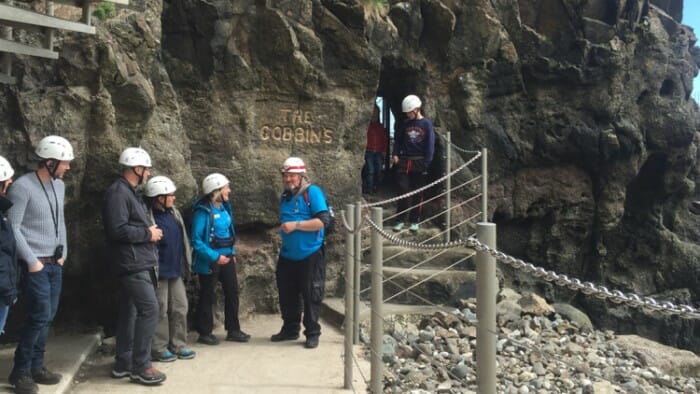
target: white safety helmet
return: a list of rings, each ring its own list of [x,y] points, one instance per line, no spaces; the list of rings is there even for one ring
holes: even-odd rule
[[[140,166],[145,167],[152,167],[150,155],[146,151],[141,148],[135,147],[129,147],[124,150],[121,154],[118,163],[126,167],[136,167]]]
[[[64,138],[56,135],[52,135],[43,138],[37,145],[35,152],[41,159],[50,159],[70,161],[74,159],[74,155],[72,145]]]
[[[208,175],[203,179],[202,183],[202,187],[204,194],[209,194],[214,191],[219,189],[230,183],[228,179],[223,175],[219,173],[213,173]]]
[[[402,112],[407,113],[412,111],[421,107],[422,103],[420,99],[415,95],[408,95],[403,99],[402,104]]]
[[[0,182],[3,182],[9,179],[14,175],[14,171],[11,165],[10,164],[4,157],[0,156]]]
[[[301,158],[295,157],[288,157],[284,162],[280,170],[283,173],[296,173],[305,174],[307,168],[305,164]]]
[[[162,195],[167,195],[172,193],[176,191],[176,187],[172,180],[165,176],[157,176],[149,179],[145,187],[145,195],[148,197],[154,197]]]

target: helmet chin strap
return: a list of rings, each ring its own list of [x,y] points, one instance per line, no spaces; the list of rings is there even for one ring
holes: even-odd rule
[[[144,171],[140,174],[139,175],[136,171],[136,167],[131,167],[132,172],[136,175],[138,176],[138,185],[144,184],[143,183],[143,179],[145,172],[145,167],[141,167],[144,168]]]
[[[44,167],[53,180],[57,179],[55,174],[57,169],[58,165],[57,163],[52,166],[47,165],[49,161],[51,161],[55,162],[55,160],[54,159],[44,160],[43,163]]]

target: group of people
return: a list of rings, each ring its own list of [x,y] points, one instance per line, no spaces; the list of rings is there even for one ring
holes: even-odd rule
[[[157,385],[166,380],[166,375],[153,366],[152,361],[164,362],[195,358],[195,352],[187,347],[187,319],[188,305],[185,284],[192,270],[199,278],[199,299],[196,312],[198,343],[216,346],[220,341],[213,333],[213,307],[216,283],[221,282],[224,294],[226,341],[247,342],[251,336],[241,330],[239,319],[239,289],[237,277],[236,235],[229,180],[220,173],[209,174],[202,181],[202,196],[193,203],[193,217],[189,232],[175,204],[175,183],[166,176],[151,177],[152,162],[148,153],[141,148],[129,147],[120,154],[121,174],[105,192],[102,215],[111,271],[118,284],[119,300],[116,336],[116,354],[111,376],[146,385]],[[68,254],[64,207],[65,186],[62,180],[74,157],[72,145],[62,136],[48,136],[40,141],[35,151],[39,159],[38,169],[13,181],[14,170],[6,158],[0,157],[0,274],[0,335],[11,307],[19,296],[25,299],[28,312],[15,353],[13,368],[8,379],[18,393],[38,393],[38,384],[58,384],[62,375],[49,370],[44,362],[47,333],[58,308],[64,266]],[[325,285],[324,235],[331,218],[323,190],[311,183],[304,160],[290,156],[280,168],[284,190],[280,199],[280,231],[282,243],[276,269],[276,280],[283,323],[281,330],[269,339],[274,342],[298,339],[303,322],[306,348],[317,348],[320,336],[319,313]]]
[[[434,157],[435,147],[435,132],[431,121],[422,114],[422,101],[415,95],[408,95],[402,101],[401,107],[406,119],[395,133],[391,165],[395,167],[400,195],[425,186],[427,182],[428,170]],[[375,104],[373,111],[372,119],[367,130],[367,141],[365,155],[365,169],[363,181],[363,193],[374,194],[377,190],[379,176],[382,170],[388,139],[384,128],[379,119],[379,111]],[[408,219],[410,232],[418,232],[421,211],[422,193],[418,193],[409,198],[403,198],[398,201],[396,219],[393,230],[398,232],[404,228]]]

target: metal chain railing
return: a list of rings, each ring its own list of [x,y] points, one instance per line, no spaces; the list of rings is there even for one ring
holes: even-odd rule
[[[677,305],[669,301],[658,301],[652,297],[642,296],[632,293],[624,293],[619,290],[610,290],[606,287],[589,282],[583,282],[576,278],[570,278],[566,275],[556,273],[526,262],[489,247],[473,237],[463,240],[452,241],[448,243],[426,244],[403,240],[388,233],[381,228],[368,217],[364,217],[370,226],[384,238],[397,245],[413,249],[433,250],[454,248],[461,246],[466,246],[475,250],[487,252],[498,261],[525,272],[561,287],[565,287],[602,300],[608,300],[617,304],[621,304],[641,310],[647,313],[657,312],[669,316],[676,316],[686,319],[700,319],[700,310],[688,305]]]
[[[479,158],[481,157],[481,152],[477,152],[476,155],[453,171],[438,179],[422,187],[402,195],[378,202],[363,204],[361,208],[366,208],[377,207],[398,201],[402,199],[407,198],[414,195],[422,192],[429,189],[451,177],[470,165]]]
[[[450,146],[457,151],[463,153],[467,154],[471,154],[478,153],[478,151],[468,150],[465,149],[460,147],[454,143],[450,141]],[[438,135],[444,140],[447,142],[448,141],[446,136],[441,133],[435,133]]]

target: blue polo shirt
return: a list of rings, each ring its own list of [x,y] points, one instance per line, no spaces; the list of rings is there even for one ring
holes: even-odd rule
[[[320,212],[328,211],[325,196],[321,188],[315,185],[310,185],[307,190],[309,199],[309,203],[305,202],[304,193],[299,193],[288,200],[282,198],[280,205],[281,223],[290,222],[303,221],[311,219]],[[313,232],[296,230],[286,234],[281,230],[282,246],[279,254],[286,259],[297,261],[303,260],[321,248],[324,238],[324,228]]]

